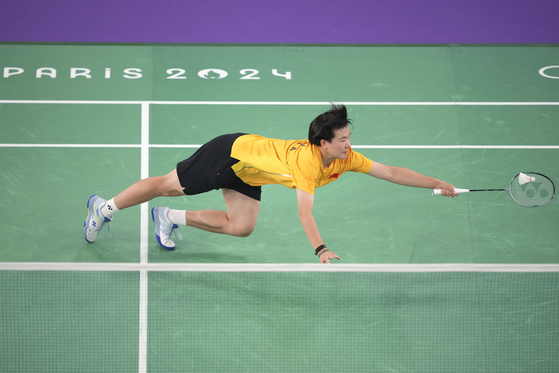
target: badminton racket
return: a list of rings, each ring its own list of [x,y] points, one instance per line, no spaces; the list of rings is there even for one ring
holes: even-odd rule
[[[497,192],[508,191],[512,199],[518,204],[524,207],[538,207],[547,204],[554,198],[555,192],[555,187],[553,182],[546,176],[542,174],[534,172],[523,172],[514,176],[511,181],[508,189],[455,189],[455,193],[478,192],[484,192],[495,191]],[[440,189],[433,190],[433,194],[437,195],[442,193]]]

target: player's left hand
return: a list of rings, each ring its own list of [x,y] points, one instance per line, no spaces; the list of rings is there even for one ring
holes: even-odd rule
[[[320,263],[323,264],[329,264],[331,259],[336,259],[341,260],[339,256],[336,254],[327,250],[320,255]]]

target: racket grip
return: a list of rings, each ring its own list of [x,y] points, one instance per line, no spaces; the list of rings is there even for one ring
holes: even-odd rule
[[[470,191],[467,189],[460,189],[456,188],[455,191],[457,193],[465,193]],[[438,195],[442,194],[441,191],[441,189],[434,189],[433,191],[433,195]]]

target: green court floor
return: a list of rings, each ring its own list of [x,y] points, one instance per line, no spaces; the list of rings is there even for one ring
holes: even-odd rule
[[[278,185],[265,186],[257,228],[249,238],[237,238],[181,227],[184,238],[173,252],[161,249],[154,238],[149,208],[162,205],[180,209],[224,209],[219,190],[199,196],[153,199],[147,209],[137,206],[118,213],[113,222],[115,234],[88,245],[81,236],[87,200],[93,193],[109,199],[143,176],[165,175],[198,146],[222,133],[245,132],[286,139],[305,139],[310,121],[329,107],[329,102],[345,103],[353,120],[352,141],[355,150],[377,162],[406,167],[449,182],[460,188],[506,188],[515,173],[534,170],[559,181],[559,83],[558,46],[392,46],[214,45],[66,45],[0,44],[0,213],[0,262],[83,263],[316,263],[316,259],[299,222],[294,191]],[[559,280],[556,273],[293,273],[149,272],[145,289],[139,272],[35,271],[0,271],[0,371],[12,372],[360,372],[553,372],[557,365]],[[453,199],[432,196],[430,190],[401,187],[360,174],[345,174],[336,182],[317,190],[313,213],[326,244],[347,263],[421,264],[434,263],[559,264],[559,211],[556,199],[541,208],[521,208],[505,193],[468,193]],[[141,315],[147,315],[146,364],[141,363]]]
[[[0,147],[2,159],[2,213],[0,231],[5,243],[0,250],[2,261],[68,261],[139,262],[140,211],[138,207],[123,211],[114,220],[114,238],[103,237],[89,246],[80,234],[89,195],[96,194],[110,198],[140,178],[141,160],[140,138],[141,134],[140,105],[7,103],[1,106],[7,146]],[[325,241],[349,263],[429,263],[436,262],[497,263],[558,263],[559,232],[554,228],[559,217],[556,202],[536,209],[523,208],[515,204],[506,192],[466,194],[454,199],[432,196],[429,190],[405,188],[358,174],[346,174],[338,181],[317,191],[314,213]],[[453,107],[449,106],[356,106],[348,107],[355,121],[352,141],[357,151],[380,163],[403,166],[451,182],[457,187],[480,188],[507,188],[511,177],[521,171],[535,170],[559,180],[559,172],[553,160],[558,158],[559,133],[552,118],[559,117],[558,106]],[[173,105],[151,104],[149,118],[149,175],[162,175],[173,169],[177,162],[191,155],[196,149],[180,146],[202,144],[220,133],[239,131],[264,134],[271,137],[304,138],[308,124],[305,120],[325,109],[326,105],[279,106],[243,105]],[[174,252],[162,251],[152,236],[149,241],[149,257],[152,262],[311,262],[315,259],[298,220],[295,193],[281,186],[271,185],[263,188],[263,202],[256,230],[251,237],[244,239],[215,235],[190,228],[180,228],[186,238]],[[220,191],[205,195],[180,198],[159,198],[149,203],[183,209],[224,209]],[[526,127],[527,119],[544,118],[529,131]],[[392,146],[428,145],[436,148],[397,148]],[[523,145],[543,145],[536,149],[513,148]],[[461,145],[478,145],[482,148],[456,148]],[[385,148],[359,148],[373,145],[389,146]],[[52,214],[53,205],[61,213]],[[266,250],[271,244],[278,250]]]

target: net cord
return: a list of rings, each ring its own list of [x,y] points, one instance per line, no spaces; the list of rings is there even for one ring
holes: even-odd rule
[[[113,272],[117,271],[130,272],[258,272],[559,272],[559,264],[492,264],[460,263],[419,264],[339,264],[326,265],[315,263],[279,263],[275,264],[261,263],[121,263],[77,263],[55,262],[0,262],[0,270],[7,271],[102,271]]]

